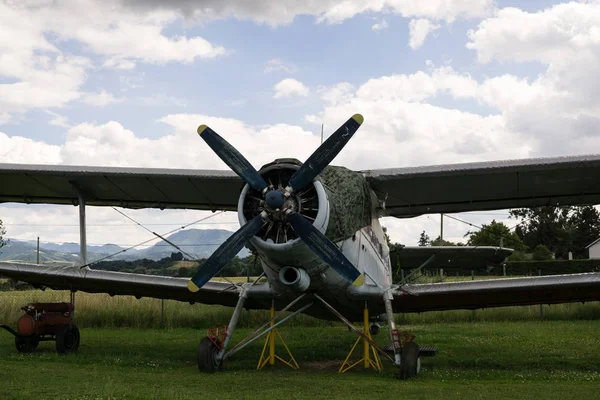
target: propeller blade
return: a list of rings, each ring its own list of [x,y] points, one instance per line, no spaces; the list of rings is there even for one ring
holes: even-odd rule
[[[248,222],[226,240],[206,261],[198,270],[192,279],[188,283],[188,289],[192,292],[197,292],[200,288],[220,271],[243,247],[246,242],[260,230],[264,223],[264,216],[260,214]]]
[[[331,135],[306,161],[294,174],[289,181],[289,186],[294,192],[302,189],[310,183],[338,154],[362,124],[364,119],[361,114],[355,114]]]
[[[200,125],[197,131],[200,136],[223,161],[239,176],[254,189],[262,192],[268,186],[263,178],[249,162],[230,144],[209,127],[205,125]]]
[[[295,231],[313,252],[340,274],[355,286],[361,286],[364,282],[364,276],[358,270],[330,240],[318,230],[300,214],[291,212],[287,214],[287,219]]]

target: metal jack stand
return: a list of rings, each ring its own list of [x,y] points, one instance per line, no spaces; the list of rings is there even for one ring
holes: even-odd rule
[[[294,369],[299,369],[299,366],[278,330],[274,328],[268,334],[256,369],[259,370],[266,366],[267,362],[270,365],[274,365],[276,359]],[[287,362],[275,353],[275,342],[276,336],[278,337],[290,358]],[[275,320],[275,312],[274,301],[273,299],[270,311],[270,318],[271,318],[269,326],[272,327],[275,325],[274,318]],[[269,348],[269,354],[266,353],[267,345]]]
[[[369,341],[365,340],[362,336],[359,335],[348,355],[341,366],[338,372],[343,373],[357,366],[362,362],[365,369],[372,368],[377,372],[381,372],[383,366],[375,347],[370,345]],[[365,300],[365,306],[363,314],[363,335],[372,340],[369,328],[369,317],[368,304]],[[363,358],[351,364],[350,364],[349,360],[362,338],[363,342]]]
[[[369,334],[367,324],[367,333],[365,334],[364,332],[357,328],[341,314],[321,297],[317,294],[314,294],[314,297],[318,299],[327,308],[343,322],[353,331],[361,338],[367,343],[368,343],[375,353],[375,350],[380,353],[386,357],[391,361],[394,362],[394,359],[389,355],[379,346],[373,341]],[[368,317],[367,320],[368,323]],[[341,367],[340,370],[341,373]]]
[[[275,320],[299,301],[306,295],[304,294],[295,299],[280,311],[272,316],[269,321],[268,321],[245,338],[233,347],[232,349],[225,353],[227,341],[224,344],[219,354],[218,359],[220,361],[228,358],[242,349],[251,343],[257,340],[264,335],[269,333],[288,320],[301,313],[313,305],[312,302],[303,306],[289,315],[283,318],[276,323],[274,323]],[[229,338],[229,331],[228,336]]]

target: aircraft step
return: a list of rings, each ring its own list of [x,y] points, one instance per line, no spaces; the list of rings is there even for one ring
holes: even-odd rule
[[[423,357],[432,357],[436,355],[438,350],[437,347],[431,346],[420,346],[419,351],[419,355]],[[381,348],[385,351],[390,354],[393,354],[393,346],[391,345],[386,345]]]

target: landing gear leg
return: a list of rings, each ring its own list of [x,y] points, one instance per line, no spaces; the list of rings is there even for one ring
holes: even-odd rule
[[[396,327],[393,313],[392,302],[392,296],[389,290],[384,295],[384,302],[386,311],[386,315],[388,320],[388,324],[394,352],[394,362],[397,367],[400,367],[401,363],[401,348],[400,343],[398,339]]]
[[[416,376],[420,370],[419,346],[410,339],[402,345],[400,342],[400,334],[396,328],[396,326],[393,313],[392,302],[393,297],[388,290],[384,295],[384,302],[386,310],[394,354],[394,362],[398,369],[396,376],[399,379],[407,379]]]
[[[200,342],[197,349],[197,362],[200,370],[206,372],[215,372],[221,366],[227,346],[236,328],[244,304],[247,297],[246,289],[242,287],[239,298],[227,329],[226,335],[222,343],[217,339],[209,337],[204,337]]]

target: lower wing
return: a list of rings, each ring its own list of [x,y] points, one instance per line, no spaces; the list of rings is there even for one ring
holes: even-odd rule
[[[107,293],[111,295],[126,295],[183,301],[192,303],[215,304],[227,306],[235,306],[238,299],[239,293],[237,286],[231,283],[210,281],[197,292],[193,293],[189,291],[188,285],[189,278],[180,278],[84,269],[73,267],[61,267],[30,264],[0,262],[0,276],[16,279],[31,284],[35,287],[46,287],[58,290],[82,291],[92,293]],[[271,296],[268,285],[253,285],[247,290],[248,298],[244,307],[252,309],[269,309]]]
[[[428,284],[412,284],[393,287],[393,306],[395,312],[417,312],[462,309],[472,309],[524,305],[565,303],[572,302],[600,301],[600,273],[583,273],[578,274],[500,279]]]

